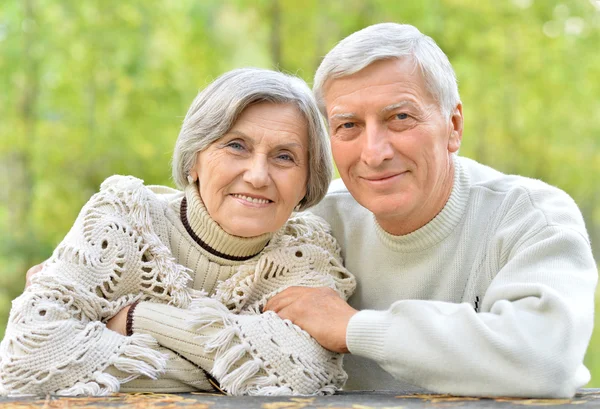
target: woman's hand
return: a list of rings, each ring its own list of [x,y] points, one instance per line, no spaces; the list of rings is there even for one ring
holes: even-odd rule
[[[41,263],[32,267],[28,270],[26,274],[26,278],[25,289],[30,286],[33,275],[37,273],[43,269],[45,261]]]
[[[129,305],[120,310],[117,314],[107,321],[106,325],[108,329],[112,330],[122,335],[127,336],[127,332],[126,328],[127,322],[127,316],[131,305]]]

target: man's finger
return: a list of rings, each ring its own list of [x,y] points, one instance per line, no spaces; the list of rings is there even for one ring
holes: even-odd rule
[[[292,292],[288,292],[289,289],[287,289],[282,292],[276,295],[267,301],[267,303],[262,311],[272,311],[278,313],[284,308],[292,303],[297,299]]]

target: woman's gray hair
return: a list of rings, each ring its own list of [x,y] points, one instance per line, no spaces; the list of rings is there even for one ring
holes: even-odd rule
[[[442,114],[449,118],[460,101],[456,77],[455,73],[446,55],[431,38],[423,34],[415,27],[410,25],[393,23],[382,23],[367,27],[348,36],[338,43],[324,58],[316,72],[314,79],[313,91],[321,111],[327,119],[324,100],[323,89],[328,80],[347,76],[358,72],[369,65],[379,60],[411,57],[421,70],[427,89],[438,103]]]
[[[308,176],[305,197],[301,200],[299,210],[303,210],[318,203],[326,193],[333,174],[333,168],[327,131],[311,91],[304,81],[299,78],[276,71],[254,68],[243,68],[230,71],[217,78],[196,96],[184,119],[175,147],[172,162],[172,176],[177,186],[182,190],[188,183],[187,178],[191,170],[196,163],[197,154],[227,133],[245,109],[252,104],[263,102],[282,104],[294,104],[307,120],[308,138]]]

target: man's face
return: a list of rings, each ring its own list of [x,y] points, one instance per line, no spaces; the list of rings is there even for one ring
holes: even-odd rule
[[[332,151],[340,175],[353,197],[363,206],[373,212],[379,223],[387,232],[397,235],[407,234],[423,226],[439,213],[447,201],[452,188],[454,170],[450,154],[458,150],[462,136],[462,108],[459,103],[450,118],[443,116],[437,103],[427,90],[421,73],[410,58],[379,61],[352,75],[328,81],[325,85],[324,92],[327,115],[329,121]]]

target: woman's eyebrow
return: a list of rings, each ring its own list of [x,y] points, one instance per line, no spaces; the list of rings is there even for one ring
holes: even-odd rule
[[[282,143],[277,143],[273,145],[273,148],[282,149],[289,149],[291,150],[296,149],[300,149],[300,150],[304,149],[303,144],[293,141],[292,142]],[[255,139],[241,131],[237,130],[232,130],[226,133],[229,134],[233,134],[241,137],[245,139],[250,141],[252,143]]]
[[[252,139],[252,138],[243,132],[238,130],[231,130],[227,132],[226,135],[229,134],[234,134],[244,138]]]
[[[301,150],[304,149],[303,145],[299,143],[295,142],[291,142],[287,143],[277,144],[273,147],[280,149],[286,149],[290,150],[299,149]]]

